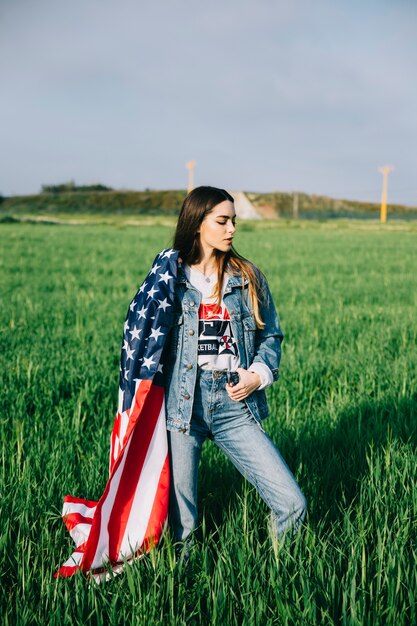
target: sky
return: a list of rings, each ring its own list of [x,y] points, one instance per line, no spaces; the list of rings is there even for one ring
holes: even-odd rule
[[[234,191],[294,191],[380,202],[382,179],[377,167],[388,164],[395,168],[389,177],[388,202],[417,205],[417,0],[405,0],[153,0],[0,0],[0,195],[38,193],[43,185],[75,180],[76,184],[101,183],[119,189],[186,189],[187,181],[186,161],[196,160],[195,185],[208,184]]]

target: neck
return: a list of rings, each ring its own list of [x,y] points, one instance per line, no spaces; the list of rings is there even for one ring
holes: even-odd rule
[[[208,274],[214,272],[216,268],[216,260],[215,256],[213,252],[208,252],[202,251],[200,259],[191,266],[195,267],[205,274]]]

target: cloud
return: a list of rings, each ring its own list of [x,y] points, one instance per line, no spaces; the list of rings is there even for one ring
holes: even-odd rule
[[[186,159],[197,158],[197,178],[235,188],[266,190],[294,188],[356,198],[379,192],[377,168],[383,160],[396,161],[397,188],[408,189],[416,168],[416,87],[415,6],[409,2],[334,3],[329,0],[285,2],[246,0],[202,4],[184,0],[173,3],[157,0],[106,2],[89,0],[24,2],[19,1],[3,6],[0,52],[8,61],[0,71],[5,97],[0,105],[8,123],[4,132],[1,189],[2,193],[36,191],[42,183],[73,178],[82,183],[93,179],[128,187],[184,187]],[[397,199],[416,204],[417,189],[397,193]]]

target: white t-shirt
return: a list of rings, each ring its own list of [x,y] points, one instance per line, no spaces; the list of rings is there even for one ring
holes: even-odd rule
[[[194,287],[200,291],[202,297],[198,312],[199,316],[198,347],[198,367],[210,370],[219,370],[226,369],[234,372],[240,365],[238,346],[230,323],[230,315],[222,298],[230,275],[225,272],[222,286],[220,307],[217,303],[217,299],[212,295],[217,281],[217,274],[215,273],[207,278],[204,274],[184,263],[183,267],[188,280]],[[269,367],[262,363],[257,362],[250,365],[247,370],[258,373],[261,379],[261,384],[257,389],[262,389],[273,383],[273,376]]]

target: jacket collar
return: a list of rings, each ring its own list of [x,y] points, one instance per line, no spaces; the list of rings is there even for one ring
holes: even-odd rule
[[[242,283],[242,279],[241,276],[235,275],[229,275],[224,294],[230,292],[233,287],[241,287]],[[177,283],[183,283],[190,287],[190,284],[186,276],[185,271],[182,264],[178,264]],[[246,286],[248,283],[248,279],[244,276],[244,285]]]

